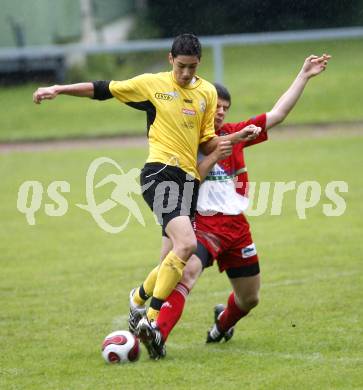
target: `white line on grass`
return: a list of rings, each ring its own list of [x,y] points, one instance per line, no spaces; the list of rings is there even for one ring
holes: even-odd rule
[[[312,276],[308,278],[296,279],[288,279],[278,282],[268,282],[262,283],[261,290],[266,289],[278,287],[288,286],[292,285],[311,284],[314,282],[323,281],[344,277],[349,277],[358,274],[358,271],[351,271],[347,272],[339,272],[332,274],[328,275],[324,274]],[[211,292],[207,295],[218,296],[224,295],[230,291],[229,287],[225,289],[218,291]]]
[[[263,285],[266,287],[274,287],[285,286],[310,283],[313,281],[318,281],[334,279],[342,277],[348,277],[359,273],[356,271],[350,271],[348,272],[338,272],[330,275],[322,274],[313,276],[308,278],[300,279],[289,279],[279,282],[268,282]]]
[[[243,348],[231,348],[229,344],[228,349],[227,350],[211,346],[209,345],[205,347],[207,352],[226,353],[235,353],[241,356],[246,355],[254,357],[264,357],[281,359],[286,360],[300,360],[308,362],[319,362],[342,363],[359,363],[363,362],[363,357],[348,357],[344,356],[335,358],[336,357],[327,357],[318,352],[315,352],[310,354],[306,354],[295,352],[292,353],[274,352],[259,351],[243,350]],[[178,350],[190,350],[190,345],[184,344],[184,345],[171,342],[166,343],[171,349]],[[197,348],[200,349],[199,345]]]

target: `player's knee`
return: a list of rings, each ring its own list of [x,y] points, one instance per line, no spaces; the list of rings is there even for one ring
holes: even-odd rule
[[[246,309],[250,310],[257,306],[259,302],[259,298],[258,295],[251,295],[247,297],[246,298],[244,303],[246,307]]]
[[[186,267],[185,267],[183,271],[183,275],[181,281],[189,290],[191,290],[195,284],[201,272],[201,266],[200,268],[194,267],[189,267],[189,262]]]
[[[174,245],[174,250],[178,255],[180,257],[186,260],[196,251],[197,247],[197,241],[195,237],[196,236],[192,237],[183,237],[179,242]]]
[[[259,301],[259,297],[258,294],[251,294],[249,295],[248,295],[238,298],[236,303],[240,308],[241,309],[245,311],[249,311],[251,310],[258,305]]]
[[[196,251],[197,249],[197,241],[196,237],[192,237],[194,238],[190,240],[188,244],[187,249],[189,253],[189,257],[193,255]]]

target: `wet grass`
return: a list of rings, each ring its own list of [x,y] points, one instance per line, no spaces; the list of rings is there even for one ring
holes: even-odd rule
[[[224,82],[231,89],[233,102],[230,112],[230,120],[237,121],[270,110],[278,98],[288,87],[299,70],[305,57],[313,53],[318,54],[329,52],[333,56],[328,71],[310,82],[296,109],[291,114],[286,122],[290,124],[363,121],[361,105],[363,78],[363,53],[362,49],[363,40],[313,42],[237,47],[226,47],[224,62],[225,67]],[[0,141],[10,140],[79,137],[87,137],[128,134],[146,135],[146,121],[145,114],[119,103],[115,100],[103,102],[61,96],[51,102],[45,102],[40,106],[35,106],[32,102],[32,92],[36,89],[36,84],[13,88],[1,88],[0,93],[1,110],[0,119]],[[203,77],[212,81],[214,76],[211,52],[206,49],[198,73]],[[112,78],[121,79],[141,72],[140,66],[134,68],[128,60]],[[165,71],[170,69],[164,52],[152,71]],[[98,78],[110,78],[108,67],[105,75],[97,74]],[[150,71],[149,63],[145,71]]]
[[[107,366],[101,358],[100,347],[103,337],[113,330],[127,328],[128,294],[131,288],[140,283],[157,261],[160,242],[160,230],[140,197],[135,197],[145,218],[145,228],[133,218],[125,231],[115,235],[104,233],[87,212],[76,207],[76,203],[85,203],[85,176],[89,165],[96,157],[107,156],[118,162],[126,172],[133,167],[141,167],[147,153],[144,149],[62,151],[34,153],[14,153],[0,156],[0,263],[0,318],[1,324],[0,389],[138,389],[142,388],[195,389],[356,389],[362,387],[363,342],[361,328],[363,313],[361,302],[362,270],[362,175],[358,167],[362,166],[362,137],[353,136],[312,139],[302,136],[302,139],[275,140],[245,151],[251,180],[266,181],[318,181],[323,191],[320,202],[306,211],[306,219],[299,219],[296,210],[296,190],[285,194],[281,216],[270,216],[270,206],[262,216],[249,218],[261,261],[262,285],[260,305],[237,326],[234,338],[228,344],[204,345],[206,331],[212,323],[212,309],[215,304],[226,301],[230,287],[225,275],[220,275],[215,267],[206,271],[189,297],[182,319],[169,338],[167,358],[159,362],[149,361],[144,350],[138,363],[120,366]],[[36,225],[29,226],[24,215],[16,209],[18,188],[26,180],[38,180],[44,189],[41,206],[35,215]],[[50,217],[44,211],[45,203],[55,204],[45,190],[53,180],[64,180],[70,183],[70,193],[63,193],[69,209],[63,217]],[[346,181],[350,192],[340,194],[347,206],[345,213],[339,217],[326,217],[322,205],[335,203],[323,192],[330,181]],[[104,216],[111,224],[122,223],[126,212],[120,205]],[[107,199],[113,187],[107,187],[99,195],[98,202]],[[105,166],[101,173],[114,173],[112,167]]]

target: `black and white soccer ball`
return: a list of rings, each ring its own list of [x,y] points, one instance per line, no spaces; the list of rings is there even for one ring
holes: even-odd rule
[[[139,339],[132,334],[128,331],[124,330],[119,330],[113,332],[106,336],[102,344],[102,355],[107,363],[120,363],[135,362],[139,359],[141,351]]]

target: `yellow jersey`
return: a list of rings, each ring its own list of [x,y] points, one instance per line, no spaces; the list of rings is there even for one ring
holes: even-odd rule
[[[109,87],[111,94],[122,102],[130,106],[147,112],[147,123],[149,142],[149,155],[146,162],[158,162],[179,167],[192,176],[199,179],[199,174],[197,168],[197,153],[199,144],[207,141],[215,136],[214,123],[214,117],[217,104],[217,94],[213,85],[202,78],[195,77],[194,81],[185,87],[179,86],[174,79],[173,72],[162,72],[155,74],[144,74],[125,81],[111,81]]]

